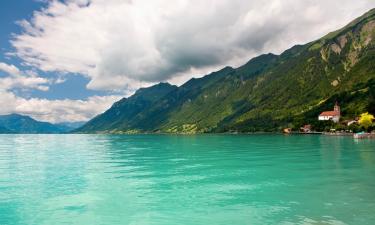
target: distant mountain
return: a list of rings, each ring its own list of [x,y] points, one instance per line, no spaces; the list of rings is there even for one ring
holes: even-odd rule
[[[15,133],[10,130],[2,126],[0,126],[0,134],[2,134]]]
[[[315,123],[320,111],[331,109],[335,101],[339,101],[344,117],[353,118],[363,112],[375,112],[375,8],[361,17],[355,20],[343,28],[327,35],[320,39],[307,44],[294,46],[280,55],[268,54],[254,58],[244,65],[236,69],[228,67],[198,79],[192,79],[180,87],[176,87],[165,83],[141,89],[132,96],[121,100],[104,113],[99,115],[74,132],[90,133],[94,132],[105,133],[161,132],[182,133],[213,132],[240,131],[239,132],[280,130],[283,126],[297,127],[305,123]]]
[[[63,130],[67,132],[69,132],[78,128],[84,125],[87,122],[63,122],[61,123],[57,123],[53,125],[55,125],[62,129]]]
[[[0,116],[0,132],[3,133],[24,133],[33,134],[37,133],[48,134],[63,133],[67,131],[63,128],[63,127],[51,124],[52,123],[44,122],[40,122],[35,120],[28,116],[25,116],[17,114],[11,114],[9,115],[4,115]]]

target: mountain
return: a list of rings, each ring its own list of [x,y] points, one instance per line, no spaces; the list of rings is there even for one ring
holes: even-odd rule
[[[193,133],[200,132],[218,132],[237,131],[241,132],[262,131],[274,131],[286,126],[298,127],[305,123],[316,123],[319,112],[332,108],[335,101],[339,101],[344,118],[353,118],[363,112],[369,111],[374,113],[375,109],[375,8],[367,13],[341,29],[331,33],[318,40],[302,45],[295,46],[287,50],[280,55],[266,54],[252,59],[244,65],[236,69],[227,67],[198,79],[191,79],[180,87],[176,87],[165,83],[150,87],[141,89],[132,96],[121,100],[113,105],[109,110],[98,116],[76,131],[84,133],[99,132],[107,133],[112,132],[120,133],[147,132]],[[151,100],[149,93],[156,92]]]
[[[61,123],[57,123],[53,125],[60,127],[59,128],[62,130],[66,132],[69,132],[74,130],[84,125],[87,122],[63,122]]]
[[[141,126],[143,125],[139,123],[138,118],[142,118],[142,112],[147,111],[151,106],[155,104],[168,94],[177,89],[177,87],[166,83],[160,83],[160,84],[147,88],[142,88],[137,91],[134,95],[128,98],[124,98],[114,104],[109,110],[102,114],[96,117],[77,130],[78,131],[99,131],[97,132],[106,131],[110,131],[114,132],[124,130],[131,132],[133,127]],[[146,122],[152,123],[152,118],[147,118],[151,121]],[[160,117],[163,115],[157,115]]]
[[[15,133],[10,130],[2,126],[0,126],[0,134],[4,134]]]
[[[63,128],[63,127],[51,124],[52,123],[44,122],[40,122],[35,120],[30,117],[17,114],[11,114],[9,115],[4,115],[0,116],[0,133],[20,133],[25,134],[23,133],[32,134],[39,133],[48,134],[63,133],[67,131]],[[4,130],[1,129],[3,128]]]

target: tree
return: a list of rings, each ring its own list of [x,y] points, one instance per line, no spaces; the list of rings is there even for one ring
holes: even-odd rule
[[[355,133],[360,132],[361,131],[361,127],[357,124],[353,123],[355,124],[351,124],[348,128],[350,130]]]
[[[360,115],[359,124],[365,128],[366,130],[372,125],[372,121],[375,117],[371,114],[370,115],[367,111],[366,113],[363,113]]]

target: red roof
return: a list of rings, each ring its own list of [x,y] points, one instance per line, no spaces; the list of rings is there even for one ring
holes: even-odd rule
[[[326,112],[322,112],[319,116],[339,116],[339,112],[335,111],[324,111]]]

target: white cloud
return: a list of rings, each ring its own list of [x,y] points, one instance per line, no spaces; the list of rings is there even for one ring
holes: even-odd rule
[[[2,71],[10,75],[15,76],[19,76],[21,73],[19,69],[15,66],[13,65],[9,65],[5,63],[1,62],[0,63],[0,71]]]
[[[55,85],[56,84],[60,84],[65,82],[66,80],[66,79],[62,77],[58,77],[58,78],[54,80]]]
[[[0,78],[0,89],[9,90],[14,89],[12,88],[31,89],[35,89],[43,91],[48,91],[49,87],[44,84],[46,84],[50,83],[47,79],[39,77],[6,77],[4,78]]]
[[[15,66],[0,62],[0,71],[6,72],[8,76],[7,76],[0,78],[0,90],[10,90],[15,88],[28,89],[35,89],[43,91],[48,91],[50,87],[46,86],[51,82],[48,79],[40,77],[33,71],[26,71],[24,72],[20,70]]]
[[[37,73],[31,70],[22,71],[15,66],[0,62],[0,70],[6,73],[7,76],[0,78],[0,115],[3,114],[17,113],[27,115],[41,121],[46,121],[54,123],[63,122],[75,122],[86,121],[109,108],[113,103],[121,98],[120,96],[92,96],[85,100],[72,100],[68,99],[62,100],[52,100],[36,98],[30,98],[28,99],[17,96],[12,92],[15,88],[20,89],[35,89],[48,92],[50,83],[58,84],[66,81],[61,76],[56,79],[48,79],[39,77]]]
[[[24,32],[14,37],[12,43],[15,48],[15,54],[21,58],[28,64],[45,71],[58,71],[84,74],[91,79],[88,88],[111,90],[125,88],[132,89],[155,82],[167,80],[185,80],[197,73],[205,72],[209,69],[215,69],[228,65],[238,66],[259,53],[272,52],[279,53],[295,44],[308,42],[344,25],[356,17],[375,6],[374,0],[305,0],[259,0],[255,1],[231,0],[156,0],[152,1],[144,0],[70,0],[65,3],[54,0],[44,9],[35,13],[31,21],[21,21]]]
[[[18,97],[12,93],[0,90],[0,106],[0,114],[4,114],[17,113],[31,116],[35,119],[42,121],[46,121],[54,123],[65,122],[73,122],[86,121],[109,108],[114,102],[120,99],[120,96],[94,96],[84,100],[51,100],[34,98],[28,99]]]

